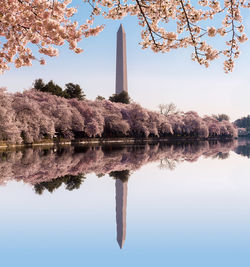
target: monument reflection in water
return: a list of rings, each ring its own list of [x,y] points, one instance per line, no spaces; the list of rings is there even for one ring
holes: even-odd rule
[[[67,190],[71,190],[78,189],[84,181],[86,174],[95,172],[98,177],[106,174],[115,179],[116,206],[117,241],[121,249],[124,245],[126,237],[126,221],[127,199],[128,181],[131,171],[135,171],[147,163],[159,161],[161,167],[172,169],[178,163],[186,161],[193,162],[197,160],[200,156],[224,159],[228,157],[230,151],[250,158],[250,144],[249,139],[242,140],[223,143],[217,142],[177,143],[175,144],[163,143],[123,146],[119,147],[109,146],[103,147],[99,146],[91,147],[74,147],[72,146],[62,147],[26,149],[14,151],[4,151],[0,152],[0,168],[1,174],[0,183],[5,184],[11,181],[22,181],[34,187],[36,193],[42,194],[44,190],[52,192],[65,183]]]
[[[116,214],[117,234],[117,241],[121,249],[123,247],[126,237],[126,219],[127,199],[127,187],[128,181],[126,181],[124,182],[119,179],[117,179],[115,184],[116,190]]]

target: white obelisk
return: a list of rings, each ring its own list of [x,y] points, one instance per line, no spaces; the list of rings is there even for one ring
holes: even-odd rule
[[[116,186],[116,214],[117,234],[117,241],[121,249],[123,246],[125,241],[126,235],[126,219],[127,199],[127,185],[128,181],[126,181],[124,182],[119,179],[116,179],[115,188]]]
[[[116,89],[115,93],[118,94],[122,92],[123,91],[128,91],[127,86],[127,68],[126,49],[126,35],[123,27],[122,24],[121,24],[117,33],[117,42],[116,61]]]

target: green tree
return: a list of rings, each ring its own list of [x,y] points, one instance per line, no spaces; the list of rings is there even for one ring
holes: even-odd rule
[[[85,99],[85,95],[82,90],[80,86],[77,84],[69,83],[65,84],[65,90],[62,89],[59,85],[55,84],[52,80],[45,84],[41,78],[37,79],[36,79],[34,83],[34,88],[39,91],[46,92],[47,92],[51,94],[69,99],[76,98],[80,100],[81,100]]]
[[[249,115],[245,117],[243,117],[235,121],[234,123],[237,127],[242,128],[246,128],[247,131],[250,131],[250,115]]]
[[[127,91],[122,91],[121,93],[117,94],[113,94],[113,95],[109,97],[109,100],[112,102],[117,102],[126,104],[130,104],[131,100],[129,96]]]
[[[76,98],[79,100],[84,100],[86,95],[84,94],[82,89],[81,89],[80,85],[71,83],[68,83],[64,86],[66,86],[66,88],[63,93],[63,95],[64,97],[69,99]]]
[[[34,85],[34,88],[39,91],[42,91],[45,86],[45,84],[41,78],[37,79],[36,79],[33,85]]]
[[[121,171],[113,171],[109,173],[109,176],[115,179],[119,179],[123,182],[129,181],[128,180],[131,174],[129,170],[123,170]]]
[[[58,177],[49,181],[45,182],[42,182],[34,185],[34,188],[36,193],[41,195],[44,191],[45,189],[49,191],[51,193],[53,193],[55,189],[57,189],[64,184],[66,185],[66,189],[70,191],[71,191],[75,189],[79,189],[81,185],[84,181],[85,177],[83,174],[79,174],[77,175],[67,175],[60,177]]]
[[[46,92],[47,92],[54,95],[61,96],[62,98],[63,94],[63,91],[61,87],[53,82],[52,80],[50,81],[45,85],[42,79],[36,79],[34,83],[34,88],[39,91]]]

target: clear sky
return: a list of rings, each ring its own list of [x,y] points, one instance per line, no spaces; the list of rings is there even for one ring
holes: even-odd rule
[[[129,93],[133,100],[150,109],[157,110],[158,104],[174,102],[181,111],[195,110],[202,115],[208,114],[225,113],[229,115],[232,120],[250,114],[250,107],[249,103],[250,95],[249,81],[250,41],[241,45],[242,54],[236,63],[234,73],[224,74],[223,67],[223,58],[212,63],[208,70],[191,61],[191,49],[185,49],[178,50],[165,54],[156,54],[150,50],[142,50],[139,44],[140,40],[140,29],[135,17],[127,17],[121,21],[114,21],[99,19],[98,23],[105,23],[105,30],[97,36],[82,40],[79,46],[84,49],[84,53],[76,55],[65,46],[61,48],[59,58],[48,58],[46,66],[41,66],[35,61],[32,67],[25,67],[18,69],[13,68],[1,76],[1,86],[7,87],[8,91],[15,92],[30,88],[35,79],[40,78],[47,82],[51,79],[63,87],[65,83],[71,82],[80,84],[89,99],[94,99],[98,94],[107,98],[115,92],[115,76],[116,32],[122,22],[126,32],[127,41],[128,87]],[[84,11],[83,6],[76,18],[81,18]],[[246,33],[250,33],[250,22],[246,25]]]

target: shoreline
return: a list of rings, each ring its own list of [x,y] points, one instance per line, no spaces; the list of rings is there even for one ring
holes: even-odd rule
[[[163,142],[171,143],[176,142],[190,142],[213,141],[221,141],[219,142],[227,141],[225,142],[236,140],[239,138],[219,137],[202,138],[190,137],[167,137],[165,138],[88,138],[80,140],[54,140],[56,141],[51,140],[27,144],[15,144],[0,142],[0,149],[17,148],[24,148],[31,147],[46,146],[69,145],[107,145],[112,144],[117,145],[117,144],[121,145],[132,144],[141,144]]]

